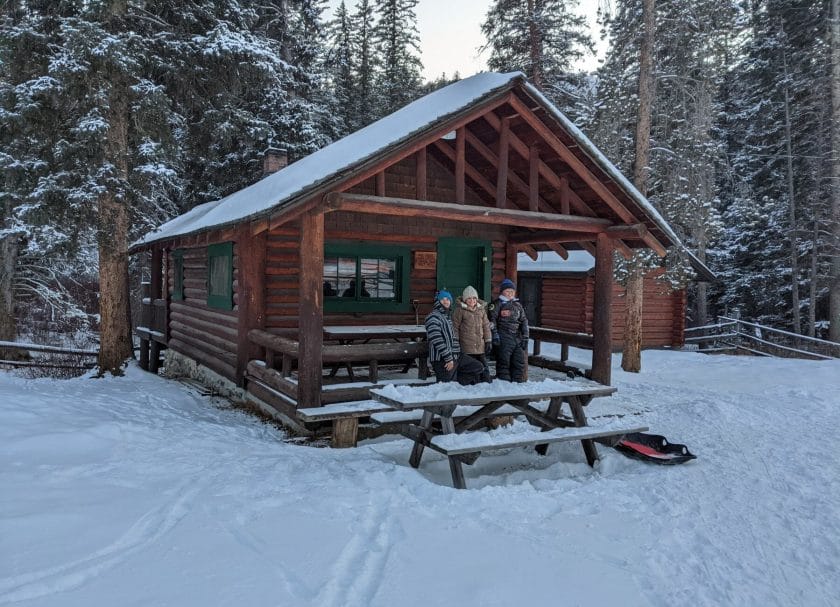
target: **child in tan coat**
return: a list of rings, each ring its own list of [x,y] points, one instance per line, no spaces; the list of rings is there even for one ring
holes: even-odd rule
[[[485,368],[485,381],[490,381],[489,369],[486,356],[492,351],[492,334],[485,302],[478,299],[478,294],[475,288],[468,285],[464,290],[462,296],[456,302],[452,315],[452,320],[454,331],[460,343],[462,352],[466,353],[479,360]]]

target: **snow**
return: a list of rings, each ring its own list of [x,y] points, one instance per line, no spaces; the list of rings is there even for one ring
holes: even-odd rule
[[[529,271],[550,272],[554,271],[559,272],[585,272],[594,268],[595,264],[595,258],[587,251],[570,250],[568,253],[568,259],[564,260],[560,255],[552,251],[547,251],[538,252],[538,256],[537,260],[532,260],[526,253],[518,253],[517,262],[518,271],[523,272]]]
[[[521,72],[505,73],[484,73],[465,79],[436,91],[408,105],[394,113],[291,164],[287,167],[223,199],[198,206],[166,223],[136,242],[134,246],[234,222],[258,215],[329,179],[372,157],[379,152],[409,138],[445,117],[457,113],[477,101],[508,85],[512,80],[525,77]]]
[[[123,379],[27,380],[0,373],[0,605],[74,606],[107,605],[258,605],[311,606],[604,604],[669,606],[835,605],[840,592],[840,454],[833,444],[840,421],[840,361],[808,361],[646,350],[641,374],[625,374],[614,360],[615,396],[595,399],[586,412],[594,425],[621,413],[629,425],[644,425],[676,442],[686,443],[698,459],[682,466],[666,467],[642,463],[601,446],[597,468],[588,468],[578,443],[553,444],[544,458],[525,448],[490,452],[465,469],[469,490],[452,489],[446,459],[428,450],[418,471],[407,465],[410,441],[387,435],[352,449],[315,448],[284,442],[284,432],[182,386],[131,367]]]

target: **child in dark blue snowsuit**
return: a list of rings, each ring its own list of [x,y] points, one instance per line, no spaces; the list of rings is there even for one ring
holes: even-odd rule
[[[500,296],[492,304],[490,310],[490,319],[494,345],[496,346],[496,378],[502,380],[518,382],[524,382],[529,334],[528,322],[524,308],[516,297],[516,287],[512,280],[505,278],[500,285]]]

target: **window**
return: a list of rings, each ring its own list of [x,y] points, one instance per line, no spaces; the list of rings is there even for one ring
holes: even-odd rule
[[[183,253],[183,249],[178,249],[172,252],[173,272],[173,289],[171,295],[171,299],[180,301],[184,300],[184,276]]]
[[[233,309],[232,285],[233,273],[233,243],[228,242],[208,246],[207,273],[207,303],[210,307],[227,310]]]
[[[323,288],[326,311],[353,312],[378,311],[407,311],[410,306],[408,298],[408,278],[410,251],[406,248],[357,243],[329,243],[325,248]]]

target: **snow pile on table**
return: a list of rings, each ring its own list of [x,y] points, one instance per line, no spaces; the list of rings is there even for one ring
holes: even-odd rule
[[[593,423],[617,416],[688,445],[699,459],[675,468],[646,465],[599,445],[602,460],[594,470],[587,465],[579,443],[553,444],[544,458],[526,447],[489,453],[465,469],[469,490],[452,490],[447,459],[428,449],[418,471],[407,465],[411,442],[390,435],[345,451],[289,444],[281,431],[170,382],[131,368],[124,379],[27,380],[0,373],[0,605],[60,607],[111,605],[246,606],[575,605],[835,605],[840,594],[840,450],[834,448],[832,432],[840,426],[840,361],[819,362],[645,351],[642,374],[632,375],[614,367],[615,396],[595,399],[586,410]]]

